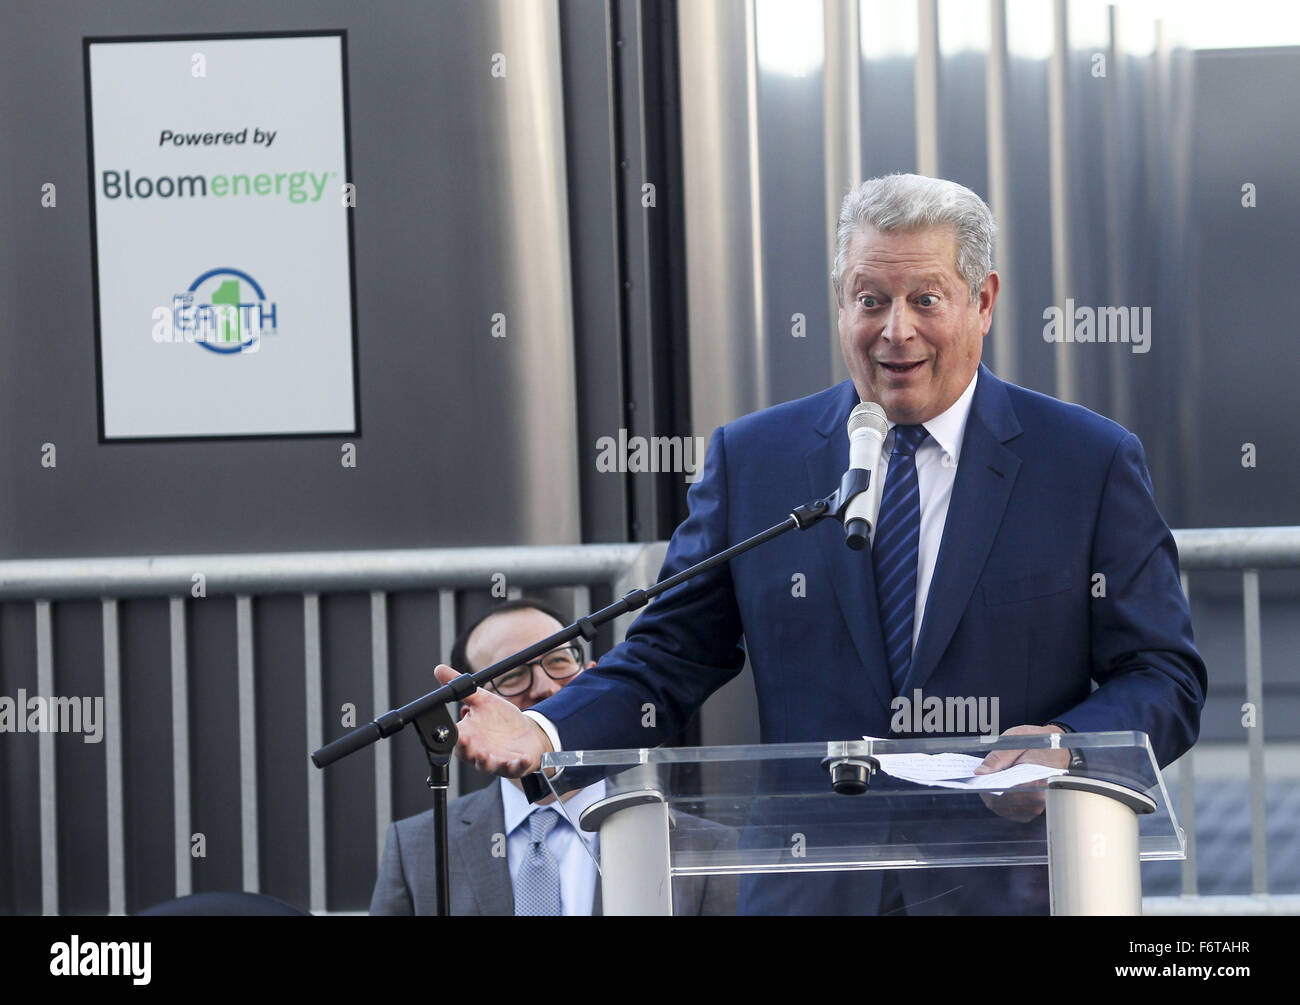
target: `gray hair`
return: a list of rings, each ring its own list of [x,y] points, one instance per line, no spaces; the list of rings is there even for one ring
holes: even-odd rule
[[[838,297],[841,291],[841,281],[847,266],[848,247],[853,235],[867,225],[882,233],[915,231],[939,227],[952,227],[957,241],[957,270],[968,285],[971,303],[977,302],[980,289],[992,269],[992,244],[996,228],[990,208],[977,194],[954,182],[912,174],[892,174],[865,181],[849,192],[843,200],[838,221],[836,251],[832,279]]]

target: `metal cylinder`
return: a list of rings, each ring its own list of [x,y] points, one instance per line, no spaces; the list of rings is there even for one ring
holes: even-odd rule
[[[1155,811],[1155,802],[1139,792],[1111,782],[1074,776],[1061,776],[1049,780],[1047,795],[1047,830],[1051,911],[1052,915],[1138,915],[1142,914],[1138,814]]]
[[[583,829],[599,831],[602,911],[606,916],[671,916],[673,912],[669,846],[669,822],[668,807],[659,791],[643,790],[618,794],[597,802],[583,812],[580,821]]]

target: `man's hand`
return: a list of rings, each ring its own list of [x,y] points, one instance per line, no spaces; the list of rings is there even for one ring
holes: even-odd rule
[[[1027,822],[1042,813],[1045,807],[1046,779],[1020,785],[1001,794],[981,793],[982,801],[997,815],[1019,822]],[[1027,750],[1004,749],[991,752],[975,770],[977,776],[1006,769],[1017,763],[1037,763],[1064,769],[1069,767],[1070,753],[1066,748]],[[1001,736],[1020,735],[1064,734],[1065,730],[1057,726],[1020,725],[1005,730]]]
[[[482,688],[478,688],[461,702],[461,716],[457,726],[459,733],[457,752],[460,757],[487,773],[517,778],[539,770],[541,756],[553,749],[543,729],[506,699]],[[446,684],[461,675],[449,666],[439,664],[435,670],[435,676],[441,684]]]
[[[1037,763],[1064,769],[1069,765],[1070,755],[1067,749],[1042,749],[1024,750],[1002,749],[991,752],[975,770],[976,775],[987,774],[1006,769],[1017,763]],[[1058,726],[1018,725],[1003,731],[1002,737],[1019,735],[1065,734],[1064,730]]]

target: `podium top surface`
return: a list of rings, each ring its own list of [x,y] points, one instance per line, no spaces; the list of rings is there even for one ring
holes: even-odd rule
[[[861,738],[800,743],[691,747],[666,747],[554,752],[545,754],[542,761],[543,768],[579,766],[631,767],[643,764],[724,763],[802,759],[811,756],[832,756],[827,753],[869,754],[940,753],[953,752],[984,755],[995,750],[1049,750],[1065,748],[1073,750],[1131,750],[1133,762],[1150,761],[1151,771],[1157,769],[1146,733],[1131,731],[985,737]]]
[[[1042,864],[1047,862],[1047,802],[1084,798],[1104,811],[1118,807],[1135,816],[1141,860],[1183,859],[1185,842],[1146,734],[1137,731],[1014,736],[839,740],[792,744],[558,752],[544,756],[543,767],[564,769],[548,783],[557,795],[604,778],[608,797],[635,806],[658,800],[667,804],[673,824],[669,837],[673,875],[693,875]],[[997,751],[1010,769],[992,774],[974,770]],[[648,798],[627,800],[632,792]]]

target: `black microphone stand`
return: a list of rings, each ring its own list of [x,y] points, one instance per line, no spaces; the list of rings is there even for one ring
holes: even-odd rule
[[[850,501],[869,487],[870,471],[850,467],[833,494],[796,508],[785,520],[645,589],[633,590],[614,603],[577,621],[556,633],[482,670],[458,676],[453,681],[399,708],[393,709],[312,753],[311,760],[320,769],[398,732],[408,724],[414,724],[431,766],[427,784],[432,791],[435,840],[435,870],[437,882],[437,915],[449,914],[446,808],[448,768],[459,734],[446,706],[472,694],[478,687],[579,637],[589,642],[595,638],[599,627],[619,616],[639,609],[661,594],[793,529],[805,530],[831,515],[841,520]],[[532,802],[544,794],[538,785],[527,788]]]

